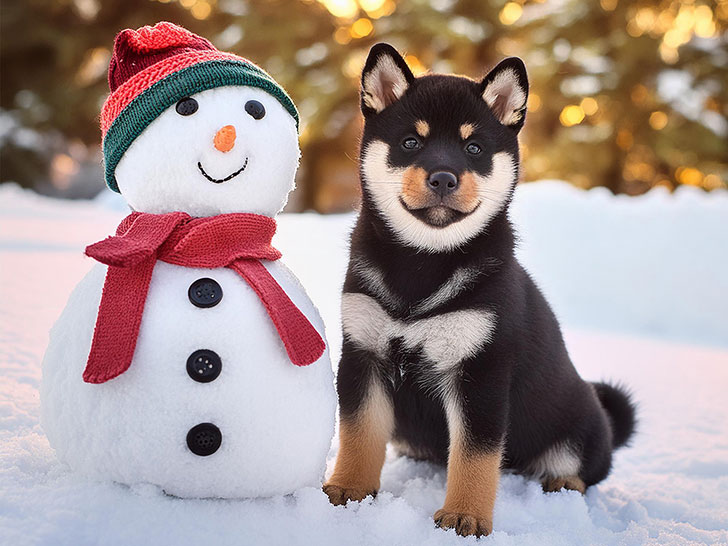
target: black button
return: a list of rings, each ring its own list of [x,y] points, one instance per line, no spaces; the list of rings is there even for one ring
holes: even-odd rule
[[[199,456],[209,456],[216,452],[219,448],[222,442],[222,434],[218,427],[211,423],[201,423],[190,429],[187,435],[186,439],[188,447],[193,453]]]
[[[222,362],[220,358],[214,351],[203,349],[192,353],[187,360],[187,372],[193,380],[203,383],[207,383],[213,381],[221,374]]]
[[[208,278],[197,279],[189,288],[188,295],[191,302],[196,306],[202,308],[208,308],[217,305],[221,300],[223,296],[223,292],[221,287],[215,280]]]

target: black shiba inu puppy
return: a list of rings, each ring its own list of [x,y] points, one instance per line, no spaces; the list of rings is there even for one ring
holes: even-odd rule
[[[340,405],[340,448],[335,470],[324,489],[333,504],[362,499],[378,490],[387,441],[392,441],[403,455],[447,463],[447,491],[443,508],[433,515],[437,524],[465,535],[491,533],[493,508],[501,468],[513,469],[541,480],[545,490],[573,489],[581,491],[609,475],[613,450],[627,443],[635,426],[635,409],[625,392],[604,383],[588,383],[580,378],[570,360],[558,323],[545,298],[514,256],[514,233],[506,212],[519,176],[518,133],[524,122],[528,89],[526,70],[520,58],[505,59],[480,81],[452,75],[427,75],[415,78],[402,57],[387,43],[373,46],[362,74],[361,105],[365,120],[361,151],[362,208],[351,240],[351,253],[342,302],[344,345],[337,380]]]

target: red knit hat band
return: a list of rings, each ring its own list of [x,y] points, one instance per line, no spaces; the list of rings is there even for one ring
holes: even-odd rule
[[[241,61],[253,65],[250,61],[234,54],[223,52],[214,49],[201,51],[195,50],[171,56],[151,65],[127,79],[108,96],[102,108],[100,116],[102,137],[105,136],[111,124],[119,114],[134,98],[157,82],[174,73],[183,69],[199,63],[215,60],[230,60]]]

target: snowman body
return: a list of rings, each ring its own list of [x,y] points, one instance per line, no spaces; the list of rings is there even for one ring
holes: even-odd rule
[[[91,345],[107,267],[98,263],[75,289],[53,331],[44,360],[41,398],[43,425],[53,449],[71,468],[92,478],[129,484],[152,483],[177,496],[234,498],[286,494],[304,486],[320,486],[334,428],[336,401],[328,347],[317,361],[307,366],[294,366],[261,300],[241,276],[231,268],[203,269],[174,265],[158,260],[153,269],[131,366],[122,374],[101,384],[85,383],[82,378]],[[237,85],[210,89],[193,95],[166,109],[135,138],[116,168],[117,184],[134,211],[160,214],[179,210],[198,217],[241,212],[273,216],[282,208],[293,185],[299,154],[295,122],[276,99],[258,88]],[[325,341],[324,325],[314,305],[292,273],[279,261],[260,261]]]
[[[259,298],[234,270],[186,268],[158,261],[153,272],[133,362],[124,374],[104,384],[85,384],[81,379],[91,343],[106,267],[98,263],[74,291],[63,314],[53,329],[44,365],[43,424],[60,458],[89,477],[130,484],[154,483],[170,494],[183,497],[248,497],[281,494],[320,483],[333,431],[335,402],[328,351],[316,362],[306,367],[293,366]],[[319,315],[293,274],[280,262],[266,262],[267,269],[323,337],[324,329]],[[192,452],[186,439],[191,429],[202,424],[212,424],[221,432],[221,443],[214,453],[200,456]],[[211,284],[217,292],[216,305],[202,308],[189,287],[200,287],[209,294]],[[193,377],[203,367],[213,365],[206,377]],[[188,362],[194,353],[203,354],[203,362]]]

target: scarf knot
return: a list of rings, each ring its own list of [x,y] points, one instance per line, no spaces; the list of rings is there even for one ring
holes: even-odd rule
[[[266,216],[244,213],[226,214],[205,218],[194,218],[185,213],[152,214],[133,212],[118,225],[115,235],[87,247],[85,254],[108,266],[91,348],[83,379],[90,383],[103,383],[123,373],[130,366],[134,353],[149,285],[156,260],[161,260],[174,265],[197,268],[229,268],[237,272],[259,297],[273,323],[292,363],[301,367],[315,362],[324,353],[325,343],[319,334],[259,260],[278,260],[282,255],[270,244],[276,228],[275,220]]]

